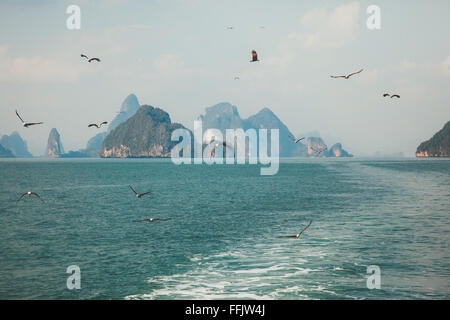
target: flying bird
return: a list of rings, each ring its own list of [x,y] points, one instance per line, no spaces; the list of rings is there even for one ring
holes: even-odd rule
[[[252,50],[252,60],[250,60],[250,62],[254,62],[259,61],[258,58],[257,52],[254,50]]]
[[[235,80],[240,80],[240,77],[239,76],[235,76],[234,79]]]
[[[401,97],[397,94],[391,95],[387,93],[386,93],[382,95],[384,96],[382,97],[387,97],[394,98],[395,97],[399,98]]]
[[[18,203],[24,196],[28,195],[29,196],[33,195],[37,197],[43,202],[44,202],[40,196],[36,193],[31,191],[27,191],[29,192],[26,192],[22,194],[21,195],[17,201]]]
[[[30,126],[35,125],[43,124],[43,122],[28,123],[23,121],[23,120],[18,113],[17,109],[16,112],[15,110],[16,114],[23,124],[24,127],[27,128]]]
[[[86,58],[89,63],[92,61],[96,61],[100,62],[101,60],[98,58],[89,58],[87,55],[81,54],[81,57]]]
[[[138,193],[134,190],[132,186],[131,185],[129,186],[130,188],[136,196],[138,198],[144,197],[143,196],[152,193],[150,192]]]
[[[312,219],[307,226],[301,230],[298,234],[294,235],[280,236],[280,238],[294,238],[298,239],[303,232],[311,225],[312,221]]]
[[[89,124],[88,127],[97,127],[95,128],[100,129],[102,125],[106,124],[109,122],[105,121],[101,123],[97,125],[98,124],[92,123],[94,124]]]
[[[305,139],[304,137],[297,139],[294,137],[290,135],[288,137],[293,141],[296,143],[297,143],[302,140]]]
[[[347,75],[335,76],[329,76],[332,78],[342,78],[349,79],[349,77],[353,76],[353,75],[361,73],[364,70],[362,69],[356,72],[351,73]]]
[[[229,26],[228,25],[227,29],[231,30],[235,28],[233,26]]]
[[[133,222],[148,222],[163,221],[167,221],[171,219],[169,218],[165,219],[161,218],[145,218],[147,219],[137,220],[133,220]]]
[[[225,142],[219,141],[221,142],[215,143],[215,144],[213,148],[212,148],[210,153],[210,157],[213,157],[215,154],[215,148],[220,147],[218,146],[223,146],[227,148],[234,149]],[[211,141],[213,142],[216,140]]]

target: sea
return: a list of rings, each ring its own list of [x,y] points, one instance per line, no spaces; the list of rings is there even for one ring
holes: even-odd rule
[[[277,175],[266,176],[260,175],[260,165],[241,164],[231,165],[177,165],[166,159],[5,159],[0,161],[0,299],[256,299],[285,300],[308,299],[450,299],[450,159],[372,159],[366,158],[328,159],[294,159],[282,159]],[[25,191],[35,191],[43,199],[28,195],[18,202],[19,196]],[[311,222],[311,226],[298,238],[284,238],[299,232]],[[130,185],[138,192],[152,192],[138,199],[131,190]],[[134,222],[151,217],[170,220],[150,222]],[[78,280],[79,288],[73,286]]]

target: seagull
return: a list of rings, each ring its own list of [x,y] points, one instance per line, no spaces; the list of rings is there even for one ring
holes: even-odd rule
[[[43,124],[43,122],[29,123],[23,121],[23,120],[18,113],[17,109],[16,112],[15,110],[16,114],[23,124],[24,127],[27,128],[30,126],[35,125]]]
[[[162,221],[167,221],[171,219],[169,218],[165,219],[159,218],[146,218],[148,219],[137,220],[133,220],[133,222],[147,222]]]
[[[138,198],[144,197],[143,196],[151,193],[152,192],[148,192],[140,193],[140,194],[135,191],[132,187],[131,185],[129,186],[130,188],[136,196]]]
[[[252,50],[252,60],[250,60],[250,62],[254,62],[259,61],[258,59],[257,52],[254,50]]]
[[[18,203],[24,196],[28,195],[29,196],[34,195],[38,197],[42,202],[44,202],[40,196],[37,193],[30,191],[23,193],[19,198],[17,201]]]
[[[100,62],[100,59],[98,58],[90,58],[87,56],[83,54],[81,54],[81,57],[86,58],[89,63],[92,61],[96,61]]]
[[[382,97],[387,97],[394,98],[395,97],[399,98],[401,97],[397,94],[391,95],[387,93],[386,93],[382,95],[384,96]]]
[[[332,78],[342,78],[349,79],[349,77],[354,76],[352,75],[358,74],[364,70],[362,69],[356,72],[351,73],[347,75],[335,76],[329,76]]]
[[[98,125],[94,123],[93,124],[89,124],[88,127],[94,127],[94,126],[98,129],[100,129],[102,125],[106,124],[109,122],[105,121],[103,122]]]
[[[213,157],[215,154],[215,149],[220,146],[223,146],[227,148],[233,149],[232,147],[227,144],[225,143],[227,142],[222,142],[220,141],[219,143],[215,143],[214,147],[212,148],[210,153],[210,157]],[[215,140],[211,141],[214,142],[214,141]]]
[[[311,146],[309,147],[317,154],[321,154],[322,152],[327,150],[327,149],[326,145],[324,148],[322,148],[319,150],[316,149]]]
[[[297,143],[302,140],[305,139],[304,137],[297,139],[294,137],[290,135],[288,137],[293,141],[296,143]]]
[[[312,221],[312,219],[307,226],[301,230],[298,234],[294,235],[280,236],[280,238],[294,238],[298,239],[303,232],[311,225]]]

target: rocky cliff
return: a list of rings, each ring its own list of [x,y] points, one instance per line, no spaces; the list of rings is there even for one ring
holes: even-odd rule
[[[146,105],[142,105],[138,110],[135,115],[112,130],[103,141],[102,147],[100,153],[100,157],[117,157],[121,158],[136,157],[170,157],[170,150],[179,142],[171,142],[171,133],[178,128],[185,128],[180,124],[172,123],[168,114],[160,108],[156,108]]]
[[[14,132],[10,135],[5,135],[0,139],[0,143],[4,148],[8,149],[12,152],[15,157],[22,158],[30,158],[34,156],[28,151],[28,150],[26,141],[23,140],[18,132]]]
[[[6,148],[4,148],[0,143],[0,158],[13,158],[15,157],[11,150],[10,150]]]
[[[421,143],[418,147],[416,151],[416,157],[450,157],[450,121],[448,121],[441,130],[436,133],[432,138],[426,141]]]
[[[51,158],[57,158],[61,156],[64,153],[60,137],[60,135],[56,128],[54,128],[50,131],[49,135],[46,152],[47,156]]]

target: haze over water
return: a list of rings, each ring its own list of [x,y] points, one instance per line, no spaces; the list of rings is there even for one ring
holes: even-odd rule
[[[5,299],[252,299],[450,299],[449,232],[449,210],[450,160],[295,159],[282,160],[278,175],[261,177],[258,165],[175,165],[169,160],[130,159],[122,160],[34,160],[0,160],[0,201],[0,298]],[[68,290],[66,268],[77,264],[81,270],[81,290]],[[381,289],[366,289],[367,268],[371,264],[381,268]],[[46,202],[26,197],[16,204],[17,196],[28,190],[38,192]],[[277,236],[297,233],[311,220],[313,225],[298,239],[282,239]],[[131,221],[150,217],[171,218],[168,222],[138,223]],[[129,188],[129,183],[139,192],[152,191],[151,195],[137,199]]]

